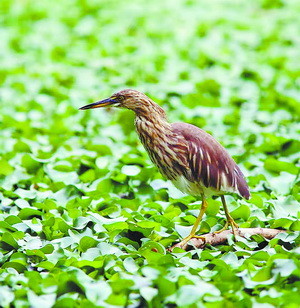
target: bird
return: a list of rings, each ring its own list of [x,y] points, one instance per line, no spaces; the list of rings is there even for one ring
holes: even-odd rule
[[[237,235],[238,224],[234,220],[230,214],[225,199],[225,195],[233,193],[238,195],[246,199],[250,198],[249,188],[242,172],[238,166],[223,146],[210,134],[194,125],[180,122],[176,123],[169,123],[165,110],[144,93],[131,89],[124,89],[103,100],[98,101],[84,106],[78,109],[84,110],[110,106],[129,109],[135,113],[135,127],[140,140],[148,153],[151,160],[165,178],[171,181],[175,187],[184,193],[194,196],[202,200],[199,213],[189,234],[180,243],[181,247],[187,244],[193,238],[204,238],[196,234],[202,219],[206,211],[208,204],[207,199],[213,196],[220,196],[226,217],[226,221],[225,225],[222,229],[215,232],[220,232],[226,229],[230,225],[234,236]]]

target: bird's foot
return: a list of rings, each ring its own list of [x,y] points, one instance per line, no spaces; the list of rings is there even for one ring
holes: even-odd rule
[[[231,228],[232,228],[232,232],[233,232],[235,238],[237,235],[237,230],[239,227],[240,226],[236,223],[235,222],[231,216],[227,219],[227,220],[223,228],[212,233],[216,234],[220,233],[227,229],[229,224],[230,224]]]
[[[204,236],[201,236],[193,234],[189,234],[188,236],[184,238],[181,242],[177,244],[180,248],[185,249],[189,241],[193,238],[201,239],[205,242],[206,240]]]
[[[234,237],[236,240],[236,238],[238,234],[237,232],[239,227],[237,223],[235,223],[235,222],[231,216],[230,217],[228,220],[228,222],[231,226]]]
[[[239,228],[239,225],[234,221],[232,217],[231,216],[228,220],[228,222],[231,226],[233,228]]]

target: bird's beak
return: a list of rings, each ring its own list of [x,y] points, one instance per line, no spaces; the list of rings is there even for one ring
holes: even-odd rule
[[[96,108],[108,106],[113,104],[117,103],[117,100],[116,100],[112,98],[106,98],[108,99],[104,99],[104,100],[89,104],[79,108],[81,110],[91,109]]]

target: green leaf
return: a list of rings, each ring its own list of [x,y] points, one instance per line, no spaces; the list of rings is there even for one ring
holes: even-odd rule
[[[2,175],[6,176],[10,174],[14,171],[14,168],[4,159],[0,159],[0,175]]]
[[[53,269],[55,266],[56,265],[49,261],[43,261],[39,263],[38,262],[37,267],[42,269],[49,270],[49,271]]]
[[[4,232],[2,235],[0,242],[7,245],[4,246],[10,245],[8,246],[12,246],[10,247],[13,248],[17,249],[19,246],[17,242],[11,233],[7,232]]]
[[[6,263],[2,265],[3,270],[4,269],[11,268],[16,270],[17,272],[22,273],[26,270],[26,266],[22,264],[19,262],[6,262]]]
[[[54,294],[44,294],[39,296],[34,293],[35,292],[29,291],[28,296],[28,300],[32,308],[36,308],[41,307],[48,308],[53,307],[53,303],[54,304],[56,299],[56,295]]]
[[[80,180],[85,183],[89,183],[92,182],[96,179],[96,175],[95,170],[91,169],[88,170],[79,176]]]
[[[13,291],[9,286],[3,285],[4,286],[0,286],[0,299],[1,297],[0,303],[2,307],[9,307],[10,305],[13,301],[15,297]]]
[[[160,223],[158,223],[154,221],[141,221],[137,223],[138,226],[142,228],[148,228],[150,229],[155,228],[157,230],[161,229],[160,228]]]
[[[287,162],[277,160],[273,158],[267,158],[267,159],[264,164],[264,167],[269,171],[274,172],[278,172],[278,173],[283,171],[296,175],[299,173],[299,169],[295,164]]]
[[[139,167],[135,165],[126,165],[122,167],[121,172],[126,175],[131,176],[135,176],[140,173],[141,170],[140,167]]]
[[[248,205],[241,204],[243,205],[241,205],[229,214],[231,215],[233,219],[238,219],[240,218],[246,221],[249,218],[250,214],[250,209]]]
[[[33,158],[33,156],[29,154],[24,154],[22,158],[22,165],[25,169],[26,167],[27,172],[31,174],[36,172],[40,167],[41,166],[40,162],[39,162]]]
[[[91,237],[85,236],[81,238],[79,244],[80,247],[83,252],[87,251],[89,248],[94,247],[98,244],[98,240],[97,242],[94,238]]]
[[[40,211],[32,208],[22,208],[19,213],[18,216],[19,218],[23,220],[24,219],[28,219],[34,217],[40,217],[44,214]]]
[[[263,282],[268,280],[272,277],[271,274],[271,269],[268,267],[266,266],[264,267],[255,274],[252,278],[253,281],[258,282]]]
[[[184,285],[180,287],[177,293],[177,298],[176,303],[180,306],[186,305],[190,305],[194,303],[197,303],[204,294],[219,295],[220,293],[218,289],[213,286],[205,282],[200,282],[200,281],[195,285]]]
[[[148,287],[142,287],[140,290],[141,295],[147,302],[151,302],[154,297],[158,294],[158,290],[156,288]]]

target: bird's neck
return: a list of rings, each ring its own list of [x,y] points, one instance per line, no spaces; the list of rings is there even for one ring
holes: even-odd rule
[[[135,110],[136,115],[135,122],[136,129],[144,145],[149,142],[153,142],[153,140],[162,138],[170,133],[171,133],[171,125],[168,121],[165,112],[160,106],[153,102],[151,102],[152,104],[147,106],[147,108],[143,109],[137,111]]]
[[[166,133],[171,129],[171,125],[168,121],[166,117],[163,117],[159,115],[152,114],[150,115],[146,114],[142,115],[140,114],[136,114],[135,123],[136,128],[139,134],[142,130],[145,135],[151,134],[151,132],[155,133],[163,134],[164,131]]]
[[[149,98],[147,96],[147,99],[140,99],[141,103],[134,107],[133,109],[134,113],[135,111],[136,117],[143,119],[145,121],[154,121],[156,120],[154,119],[167,121],[167,119],[165,111],[157,104]]]
[[[151,126],[152,127],[158,126],[167,127],[171,125],[168,122],[166,114],[164,110],[157,104],[150,99],[148,97],[147,100],[143,100],[143,104],[140,104],[134,108],[134,111],[136,115],[135,123],[137,125],[141,123],[144,123]]]

